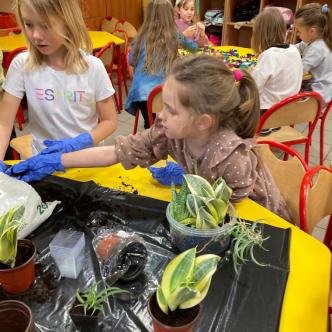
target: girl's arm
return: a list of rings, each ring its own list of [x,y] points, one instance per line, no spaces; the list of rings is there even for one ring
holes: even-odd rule
[[[3,160],[8,146],[10,137],[13,127],[15,118],[21,99],[10,94],[5,92],[0,102],[0,160]]]
[[[103,147],[96,147],[70,153],[63,154],[61,157],[61,161],[64,167],[64,168],[83,167],[96,167],[109,166],[115,164],[119,162],[119,160],[115,152],[115,146],[107,146]]]
[[[110,135],[116,130],[117,126],[117,116],[114,103],[113,96],[105,99],[96,103],[96,108],[99,115],[99,122],[97,126],[90,133],[92,137],[94,144],[98,144],[101,141],[106,138]]]

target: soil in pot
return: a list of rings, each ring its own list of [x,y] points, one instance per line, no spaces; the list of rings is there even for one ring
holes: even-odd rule
[[[99,330],[98,328],[99,316],[97,311],[97,313],[95,312],[92,316],[92,310],[87,311],[87,314],[84,313],[83,307],[76,307],[76,305],[80,303],[76,299],[72,307],[69,312],[70,316],[76,327],[80,332],[95,332]]]
[[[0,264],[0,281],[1,285],[6,292],[11,293],[19,293],[23,292],[29,288],[32,284],[35,278],[35,265],[34,260],[36,253],[36,249],[33,243],[29,240],[18,240],[17,253],[15,267],[11,268],[4,264]]]
[[[168,315],[162,312],[158,305],[156,297],[156,292],[151,297],[149,303],[148,308],[153,321],[154,331],[157,332],[171,331],[182,332],[189,332],[193,331],[193,326],[199,318],[200,309],[200,305],[197,305],[191,308],[187,309],[178,309],[174,311],[169,311]]]
[[[22,302],[14,300],[9,300],[5,301],[0,301],[0,332],[34,332],[34,323],[32,317],[31,311],[27,305]]]

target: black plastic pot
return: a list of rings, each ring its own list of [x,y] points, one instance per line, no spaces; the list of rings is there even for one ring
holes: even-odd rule
[[[83,332],[92,332],[99,331],[98,325],[99,321],[99,313],[94,313],[92,316],[88,311],[85,315],[82,307],[75,307],[78,303],[76,300],[69,312],[70,316],[76,327],[78,331]]]

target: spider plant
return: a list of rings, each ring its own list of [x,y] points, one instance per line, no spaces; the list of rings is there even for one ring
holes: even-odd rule
[[[91,316],[98,312],[102,312],[105,317],[104,304],[107,300],[109,296],[112,296],[119,293],[129,292],[118,287],[108,287],[102,290],[103,291],[98,291],[98,284],[101,282],[98,282],[89,287],[84,293],[80,293],[77,289],[76,298],[79,303],[74,307],[82,307],[85,315],[89,312],[91,312]]]
[[[11,209],[6,213],[0,217],[0,261],[4,264],[9,265],[12,269],[15,265],[17,250],[17,232],[19,228],[23,222],[23,215],[26,208],[22,205]]]

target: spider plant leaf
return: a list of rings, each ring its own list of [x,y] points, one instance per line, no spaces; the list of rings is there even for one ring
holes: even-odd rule
[[[185,173],[184,178],[190,191],[193,195],[198,196],[214,198],[215,194],[213,189],[209,182],[203,178],[197,175],[190,174],[186,174]]]
[[[173,311],[177,309],[181,303],[188,301],[188,300],[196,297],[199,293],[196,289],[191,288],[187,286],[183,286],[185,287],[180,287],[174,290],[169,296],[167,301],[169,309]]]
[[[185,251],[171,260],[164,271],[162,279],[161,284],[162,291],[168,303],[168,298],[173,291],[177,288],[183,285],[186,285],[191,278],[194,266],[195,257],[196,253],[196,248],[192,248]]]
[[[194,273],[193,271],[192,282],[193,284],[190,286],[201,292],[202,292],[211,279],[213,275],[216,271],[218,264],[221,258],[219,256],[212,254],[205,254],[207,255],[198,256],[195,260]]]

